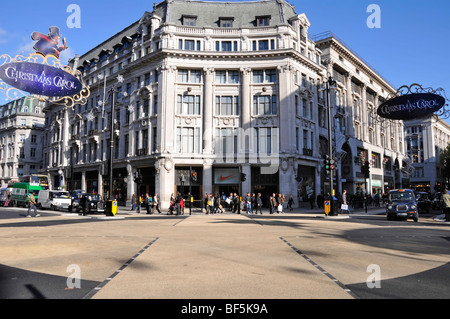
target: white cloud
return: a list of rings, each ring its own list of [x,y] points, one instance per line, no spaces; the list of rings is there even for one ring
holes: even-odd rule
[[[6,30],[0,27],[0,44],[6,44],[8,41],[7,36],[8,34]]]
[[[35,43],[34,41],[30,41],[18,47],[17,51],[17,54],[24,55],[29,55],[35,52],[35,51],[33,48]]]

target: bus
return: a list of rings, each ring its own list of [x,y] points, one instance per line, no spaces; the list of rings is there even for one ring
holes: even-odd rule
[[[26,207],[28,204],[29,197],[34,191],[36,201],[37,203],[39,192],[40,191],[44,189],[38,184],[24,183],[20,182],[16,182],[13,186],[11,194],[11,200],[12,206],[16,207],[18,206],[22,206]]]
[[[35,174],[31,174],[31,175],[22,176],[19,178],[19,182],[23,183],[27,183],[31,186],[41,186],[43,190],[48,190],[49,188],[48,176],[44,175]]]

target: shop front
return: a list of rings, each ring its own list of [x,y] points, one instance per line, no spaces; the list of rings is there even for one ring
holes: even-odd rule
[[[241,175],[239,167],[215,167],[213,175],[213,192],[220,195],[224,194],[228,197],[231,193],[235,193],[241,196],[240,189]]]
[[[315,167],[306,166],[298,165],[298,178],[297,191],[298,199],[299,203],[307,203],[311,200],[316,203],[316,198],[318,194],[315,194],[315,179],[316,172]]]

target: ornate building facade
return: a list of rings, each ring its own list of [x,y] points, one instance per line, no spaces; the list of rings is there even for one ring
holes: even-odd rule
[[[44,151],[49,156],[44,161],[44,171],[56,180],[57,169],[63,168],[67,188],[107,193],[109,189],[109,156],[113,147],[113,193],[120,203],[129,203],[132,195],[140,193],[160,194],[163,206],[168,206],[171,194],[191,192],[197,201],[207,193],[261,193],[265,197],[278,192],[294,197],[295,203],[307,201],[309,196],[320,194],[327,177],[322,174],[322,159],[327,145],[326,95],[320,88],[330,73],[338,80],[338,86],[332,95],[334,143],[340,160],[337,190],[348,189],[352,194],[363,186],[359,166],[362,155],[372,159],[374,167],[369,183],[369,192],[382,190],[386,183],[392,188],[398,181],[392,168],[403,152],[403,123],[393,123],[383,127],[373,124],[369,115],[383,98],[396,91],[385,80],[333,36],[313,41],[308,35],[309,22],[305,14],[297,14],[294,7],[283,0],[267,0],[251,2],[213,2],[170,0],[157,4],[139,20],[84,54],[71,60],[69,65],[82,72],[92,92],[87,105],[77,105],[72,109],[65,109],[51,103],[46,106],[47,134]],[[62,132],[59,140],[49,140],[57,131]],[[138,184],[133,179],[139,174],[143,180]]]

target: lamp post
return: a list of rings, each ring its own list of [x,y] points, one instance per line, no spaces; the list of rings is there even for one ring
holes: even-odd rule
[[[328,79],[324,83],[327,96],[327,105],[328,127],[328,154],[330,161],[334,162],[333,155],[332,131],[332,121],[331,102],[330,91],[336,84],[336,82],[328,72]],[[334,174],[334,169],[330,169],[329,172],[330,184],[329,195],[328,199],[330,202],[330,210],[329,215],[333,216],[335,215],[334,206],[334,180],[333,182]]]
[[[112,94],[111,114],[110,133],[110,147],[109,170],[109,200],[112,201],[114,200],[113,191],[113,166],[114,146],[114,142],[115,120],[115,97],[116,89],[117,85],[123,83],[124,79],[122,75],[117,76],[117,83],[113,85],[111,89],[109,90],[109,94]]]

